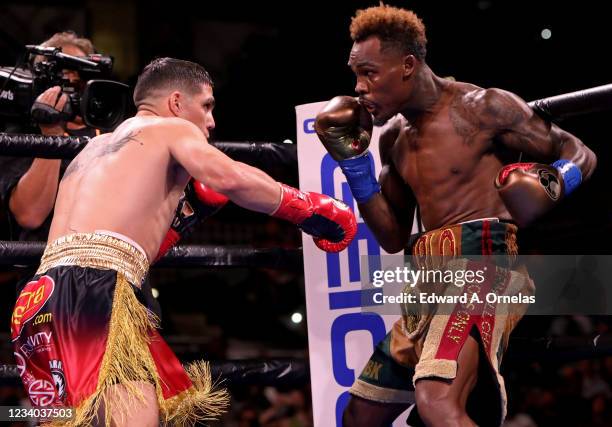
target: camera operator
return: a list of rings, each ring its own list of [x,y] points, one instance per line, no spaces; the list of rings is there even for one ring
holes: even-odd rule
[[[10,228],[10,237],[15,240],[46,241],[59,182],[70,160],[66,159],[62,160],[57,159],[0,157],[0,195],[9,214]],[[98,129],[88,128],[78,114],[72,121],[49,124],[39,124],[38,128],[10,125],[5,131],[13,133],[40,133],[47,136],[96,136],[100,133]],[[89,39],[79,37],[72,31],[56,33],[41,45],[45,47],[60,47],[65,54],[81,57],[94,53],[94,46]],[[35,101],[46,105],[61,112],[69,97],[62,92],[58,85],[45,90]],[[77,71],[71,70],[63,70],[63,76],[77,91],[81,89],[83,84]],[[45,59],[42,57],[35,57],[34,63]]]

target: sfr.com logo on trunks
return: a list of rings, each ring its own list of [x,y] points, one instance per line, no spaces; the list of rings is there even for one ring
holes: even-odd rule
[[[36,316],[50,298],[55,288],[55,282],[50,276],[42,276],[36,281],[29,282],[24,288],[17,299],[13,312],[11,320],[11,336],[13,341],[16,341],[20,336],[25,324]]]
[[[51,313],[44,313],[39,315],[38,315],[34,318],[33,325],[37,325],[39,324],[51,322],[53,317]]]
[[[52,332],[51,331],[47,332],[40,332],[28,337],[27,338],[25,343],[19,347],[19,348],[24,355],[29,358],[36,352],[48,351],[50,348],[52,336]]]

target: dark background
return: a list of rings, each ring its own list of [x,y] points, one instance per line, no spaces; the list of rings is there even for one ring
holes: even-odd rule
[[[133,84],[140,69],[155,57],[170,56],[193,60],[207,67],[215,82],[217,141],[295,141],[295,105],[328,99],[339,94],[353,94],[354,78],[346,64],[351,44],[347,28],[356,9],[378,4],[374,1],[240,2],[63,1],[18,1],[0,2],[0,65],[13,66],[24,45],[39,43],[58,31],[70,29],[92,39],[99,52],[115,56],[115,79]],[[427,61],[435,73],[486,87],[501,87],[531,100],[612,82],[612,66],[609,55],[612,38],[612,23],[604,2],[502,1],[466,0],[458,2],[426,1],[395,1],[387,3],[413,9],[424,21],[429,39]],[[288,319],[295,310],[304,313],[303,272],[236,269],[209,269],[187,270],[157,269],[152,272],[152,283],[160,292],[165,335],[183,360],[205,356],[210,359],[250,357],[306,356],[305,324],[293,325]],[[510,353],[507,366],[511,416],[526,412],[541,425],[610,426],[610,394],[599,401],[598,395],[584,392],[597,376],[610,384],[612,365],[611,359],[576,362],[575,358],[555,358],[547,353],[537,360]],[[568,120],[560,125],[580,138],[598,154],[599,164],[593,179],[555,211],[521,234],[522,252],[583,254],[610,253],[612,214],[609,185],[611,181],[610,111]],[[232,207],[208,222],[186,243],[299,248],[300,237],[293,228]],[[514,336],[525,341],[546,334],[581,336],[608,332],[609,319],[591,318],[586,322],[568,316],[562,322],[526,319]],[[258,388],[235,390],[235,412],[225,425],[278,425],[272,424],[240,424],[241,420],[275,406]],[[8,284],[2,288],[3,324],[7,325],[14,291]],[[291,416],[308,414],[308,403],[296,403]],[[297,185],[297,171],[291,170],[278,177]],[[308,388],[301,388],[295,400],[308,400]],[[569,409],[574,405],[578,414],[567,424]],[[540,36],[545,27],[553,32],[547,41]]]
[[[351,17],[357,8],[369,6],[377,2],[354,1],[262,2],[201,2],[194,4],[178,1],[172,3],[136,1],[90,1],[65,1],[4,1],[0,7],[0,64],[12,65],[23,44],[41,42],[56,31],[71,28],[93,40],[99,51],[116,57],[116,72],[121,81],[131,82],[143,66],[155,57],[170,56],[194,60],[206,66],[216,82],[218,139],[230,139],[277,140],[295,136],[293,105],[326,99],[340,93],[352,94],[353,77],[346,64],[351,44],[348,32]],[[608,83],[612,69],[606,56],[612,36],[612,29],[603,2],[503,1],[466,0],[458,2],[412,1],[388,3],[413,8],[426,24],[429,43],[427,61],[437,74],[471,82],[484,87],[499,87],[515,92],[527,100]],[[540,37],[542,28],[552,29],[552,37],[546,41]]]

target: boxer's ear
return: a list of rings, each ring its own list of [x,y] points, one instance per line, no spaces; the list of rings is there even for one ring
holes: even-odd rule
[[[408,55],[404,57],[403,70],[403,77],[405,78],[409,78],[414,72],[416,66],[417,60],[414,55]]]
[[[168,100],[168,105],[169,109],[173,114],[177,116],[181,113],[182,109],[182,104],[181,106],[182,98],[181,93],[178,91],[174,91],[169,95]]]

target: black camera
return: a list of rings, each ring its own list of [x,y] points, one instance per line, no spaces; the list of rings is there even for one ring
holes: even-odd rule
[[[83,57],[78,57],[62,53],[61,48],[27,45],[27,53],[42,56],[43,60],[35,61],[26,67],[0,67],[0,116],[22,119],[29,117],[37,123],[47,124],[73,120],[77,115],[81,116],[87,126],[104,130],[112,130],[125,118],[129,105],[129,87],[122,83],[103,79],[109,76],[112,70],[113,58],[96,54]],[[60,86],[69,99],[61,112],[46,105],[34,102],[39,95],[52,86]],[[63,70],[72,70],[79,73],[81,83],[76,85],[64,78]]]

